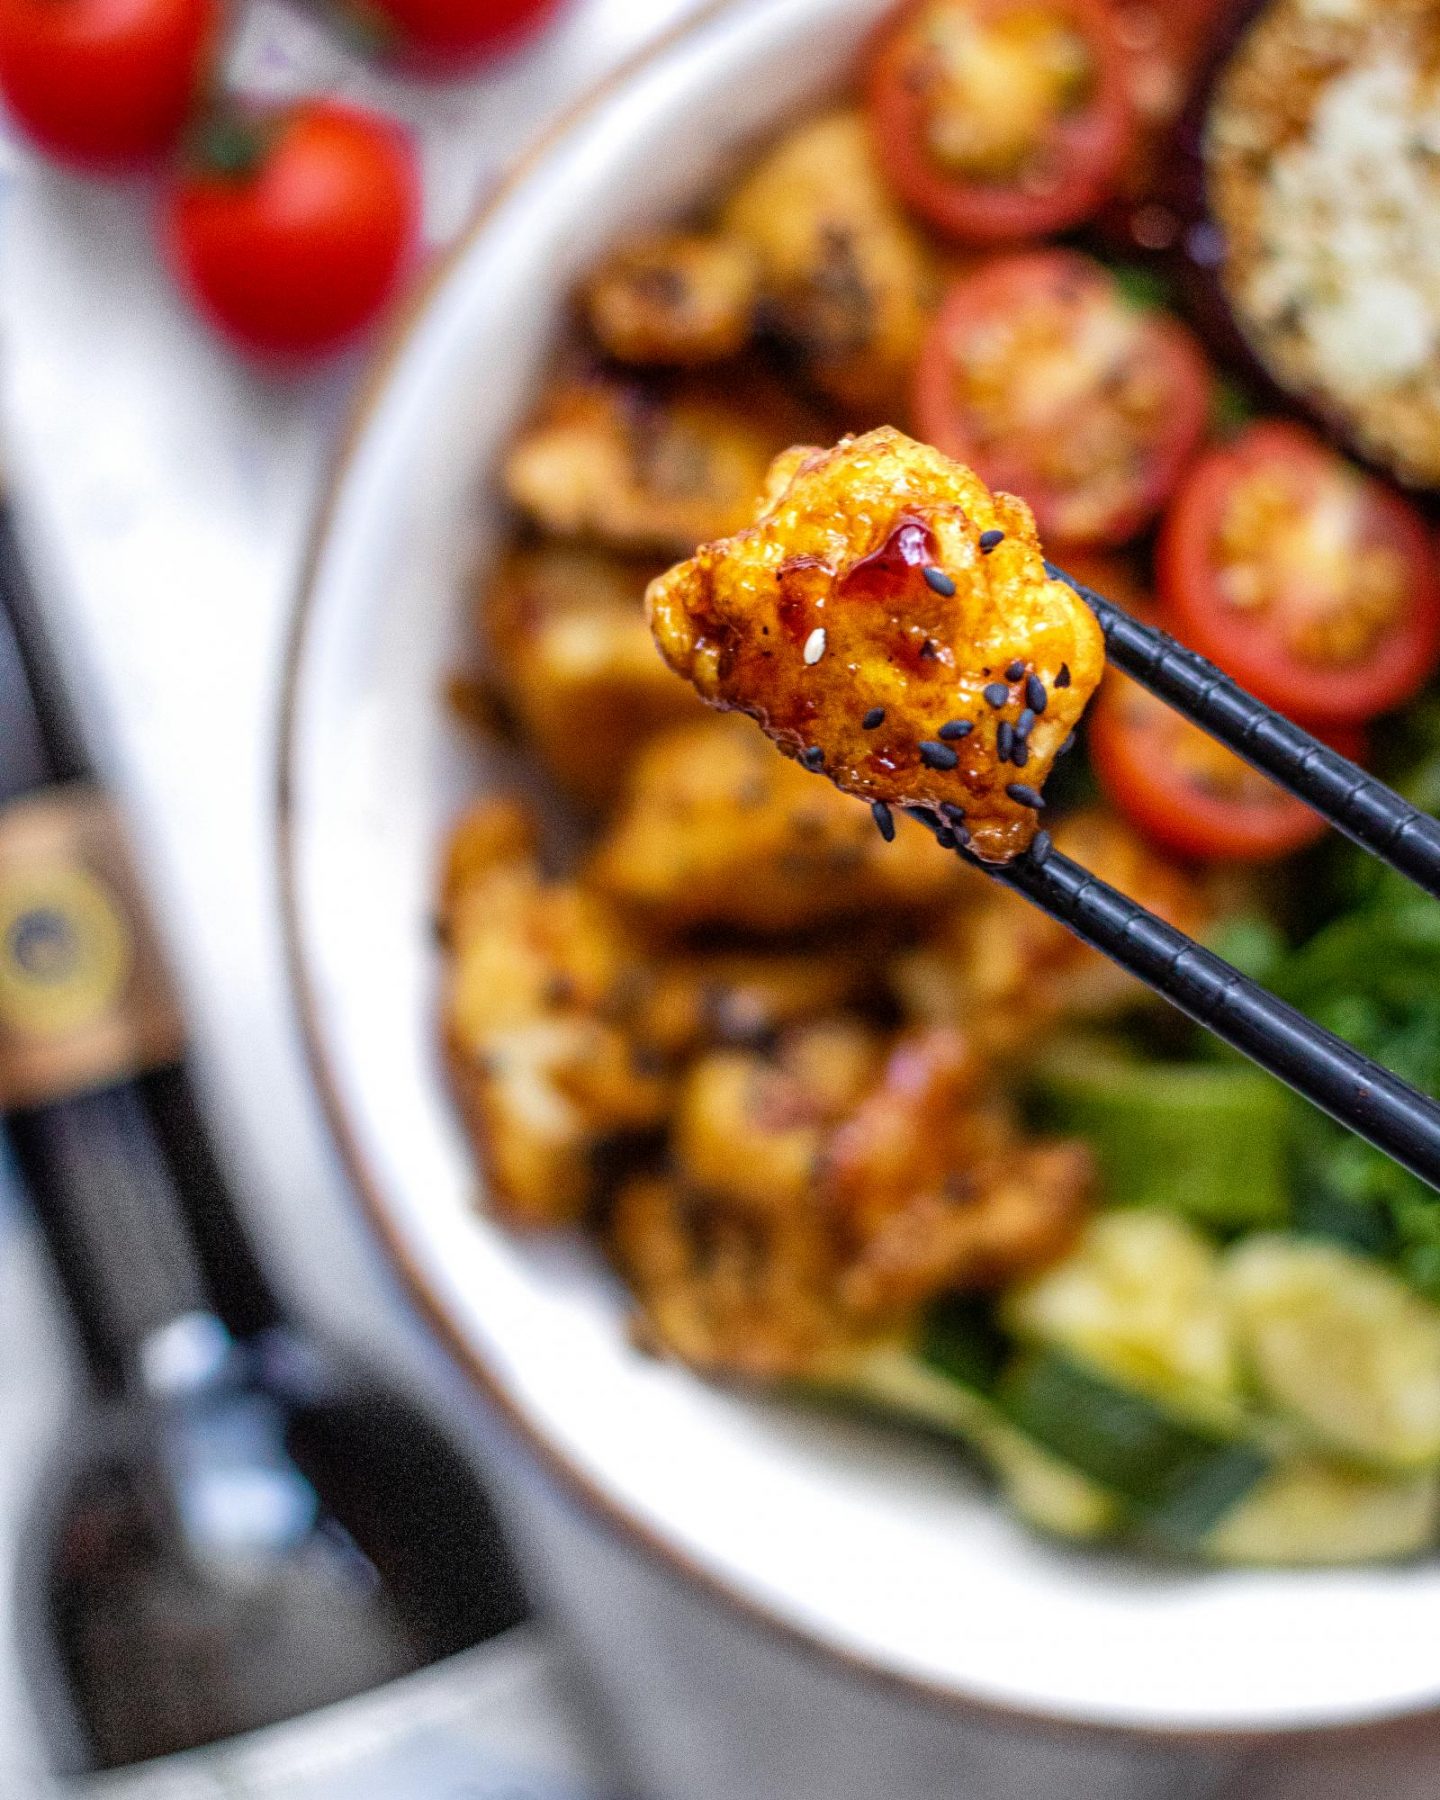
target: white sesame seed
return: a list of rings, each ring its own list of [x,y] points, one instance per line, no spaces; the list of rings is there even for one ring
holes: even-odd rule
[[[826,630],[822,627],[816,627],[808,636],[803,649],[804,664],[813,666],[819,662],[826,650]]]

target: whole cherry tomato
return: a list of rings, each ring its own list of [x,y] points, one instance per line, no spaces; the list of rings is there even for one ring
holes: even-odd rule
[[[350,0],[349,9],[365,30],[368,38],[401,62],[442,71],[460,69],[506,52],[538,32],[560,11],[567,0]]]
[[[180,171],[165,202],[164,225],[170,256],[201,311],[219,331],[246,350],[282,357],[316,356],[342,347],[371,324],[398,286],[418,242],[419,185],[414,153],[404,133],[388,120],[332,103],[308,103],[278,114],[215,123],[197,161]]]
[[[115,168],[138,164],[162,155],[175,144],[206,81],[220,22],[219,0],[0,0],[0,90],[9,114],[36,145],[49,154],[85,168]]]

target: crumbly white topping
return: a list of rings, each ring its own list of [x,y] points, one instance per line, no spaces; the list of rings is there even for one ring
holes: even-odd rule
[[[1354,401],[1415,376],[1440,355],[1440,82],[1384,50],[1337,75],[1319,92],[1306,131],[1274,153],[1258,202],[1257,235],[1264,249],[1249,270],[1242,300],[1260,323],[1282,323],[1305,339],[1315,370],[1337,396]]]

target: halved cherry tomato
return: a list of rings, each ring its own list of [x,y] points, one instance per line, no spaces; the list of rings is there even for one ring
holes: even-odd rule
[[[1267,703],[1301,720],[1361,721],[1397,706],[1415,693],[1440,663],[1440,587],[1431,537],[1416,510],[1380,480],[1357,469],[1312,433],[1289,422],[1261,421],[1202,458],[1185,476],[1165,522],[1157,559],[1163,620],[1176,635],[1215,661]]]
[[[939,229],[969,243],[1009,243],[1076,224],[1094,212],[1117,183],[1131,140],[1130,74],[1112,8],[1102,0],[907,0],[884,30],[869,64],[868,107],[881,164],[901,197]]]
[[[219,0],[0,0],[0,87],[7,111],[39,148],[63,160],[90,168],[123,167],[159,157],[177,141],[207,76],[220,22]]]
[[[308,103],[276,116],[235,120],[213,135],[209,162],[181,171],[165,203],[164,224],[171,256],[201,311],[219,331],[247,350],[289,357],[324,354],[345,345],[372,322],[396,288],[416,246],[419,226],[419,183],[413,150],[400,128],[377,116],[331,103]]]
[[[1060,544],[1116,545],[1134,535],[1162,505],[1205,433],[1212,386],[1204,356],[1187,330],[1173,317],[1133,305],[1104,266],[1076,252],[1052,248],[1002,257],[959,279],[949,290],[918,362],[915,411],[921,435],[979,472],[990,485],[1017,493],[1031,503],[1042,535]]]
[[[1319,816],[1130,679],[1111,668],[1088,713],[1088,745],[1095,774],[1112,801],[1154,845],[1186,860],[1252,862],[1274,860],[1299,850],[1320,837],[1327,827]],[[1327,737],[1341,753],[1357,761],[1364,747],[1357,731]]]
[[[503,54],[538,32],[561,10],[568,0],[352,0],[350,7],[382,50],[404,63],[440,71],[455,71]]]

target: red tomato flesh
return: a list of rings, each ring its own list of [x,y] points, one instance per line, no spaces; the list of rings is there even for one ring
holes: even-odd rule
[[[418,243],[419,186],[413,153],[403,132],[387,120],[333,104],[310,104],[257,126],[262,144],[254,164],[234,173],[214,168],[189,169],[179,177],[166,203],[165,227],[172,258],[201,311],[219,331],[246,350],[286,357],[317,355],[342,347],[370,325],[395,291]]]
[[[957,280],[946,297],[919,361],[914,409],[922,437],[976,470],[990,485],[1016,493],[1030,502],[1042,536],[1056,545],[1106,546],[1123,543],[1147,523],[1164,503],[1207,428],[1211,386],[1206,360],[1185,327],[1169,316],[1132,305],[1105,267],[1076,252],[1056,249],[1006,255]]]
[[[9,114],[40,149],[60,159],[86,168],[120,168],[156,159],[172,147],[180,136],[208,73],[220,22],[219,0],[0,0],[0,88]]]
[[[1177,636],[1215,661],[1264,701],[1303,721],[1363,721],[1413,697],[1440,662],[1440,591],[1431,536],[1415,509],[1381,481],[1362,472],[1308,430],[1282,421],[1262,421],[1199,460],[1184,479],[1165,523],[1159,550],[1159,583],[1164,622]]]
[[[444,71],[464,68],[508,51],[541,30],[561,10],[568,0],[368,0],[367,15],[381,21],[386,43],[399,60]]]
[[[1316,841],[1327,828],[1323,819],[1134,682],[1112,669],[1107,673],[1088,716],[1088,746],[1096,775],[1109,798],[1154,845],[1182,859],[1205,861],[1259,862],[1280,859]],[[1362,751],[1357,733],[1336,739],[1335,747],[1354,761]]]
[[[884,29],[870,61],[866,100],[881,164],[900,197],[941,231],[975,244],[1011,242],[1076,224],[1093,213],[1117,184],[1132,136],[1128,65],[1106,0],[908,0]]]

